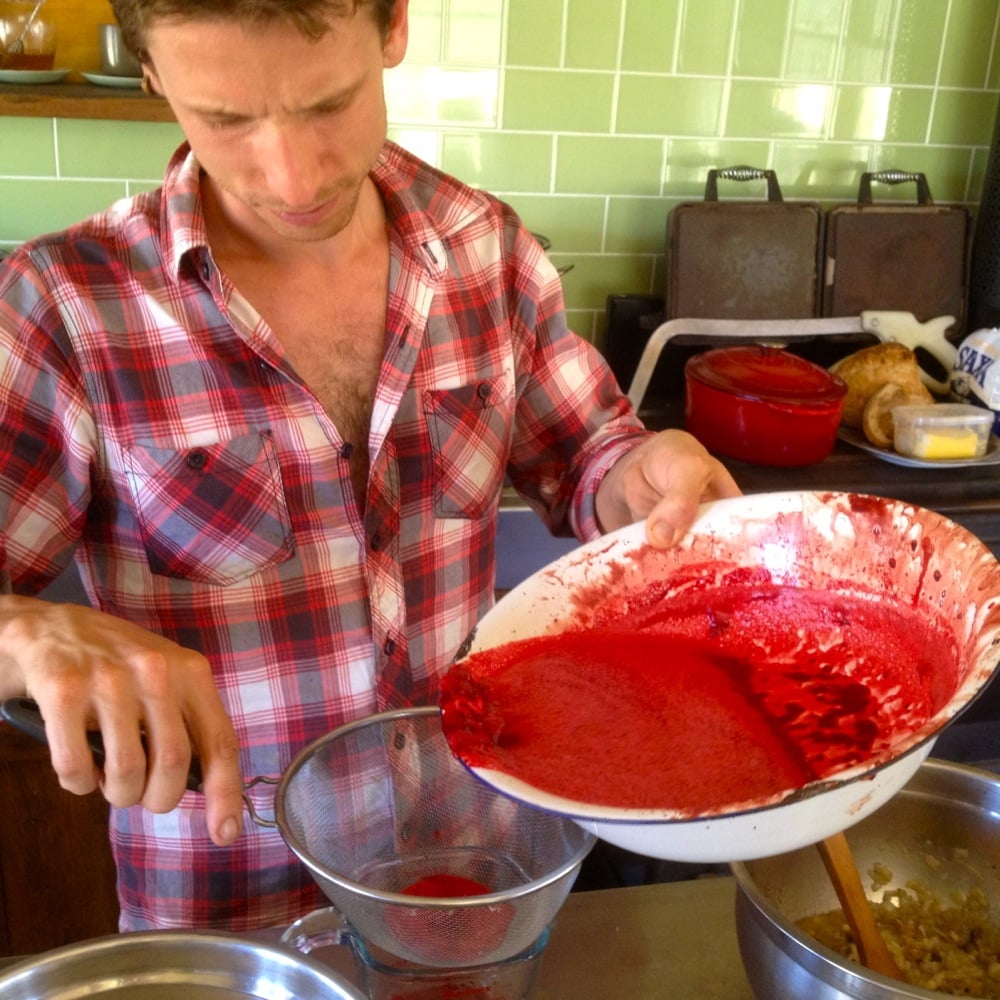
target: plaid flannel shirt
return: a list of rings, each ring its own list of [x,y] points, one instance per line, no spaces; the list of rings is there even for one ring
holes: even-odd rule
[[[213,263],[201,211],[198,164],[185,146],[171,159],[162,188],[128,199],[69,230],[27,242],[0,266],[0,590],[36,594],[74,558],[92,604],[204,653],[241,741],[244,775],[280,775],[300,748],[339,724],[377,710],[435,700],[438,678],[493,597],[495,523],[505,476],[556,533],[595,536],[593,495],[603,473],[644,431],[597,352],[567,330],[558,275],[510,208],[387,143],[371,174],[386,203],[391,230],[387,338],[370,427],[371,468],[364,511],[353,500],[344,439],[283,354],[281,345]],[[124,931],[156,927],[218,927],[237,931],[287,923],[323,901],[310,877],[275,831],[252,824],[231,849],[214,847],[207,836],[201,796],[190,792],[168,816],[140,809],[113,810],[111,829]],[[263,815],[273,812],[272,790],[253,799]]]

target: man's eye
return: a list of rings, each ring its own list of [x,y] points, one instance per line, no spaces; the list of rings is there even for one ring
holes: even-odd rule
[[[247,119],[238,116],[218,115],[216,116],[206,116],[204,120],[209,127],[216,129],[233,128],[245,123]]]
[[[325,104],[319,105],[311,109],[309,113],[311,117],[323,117],[337,114],[344,109],[347,103],[346,101],[338,101]]]

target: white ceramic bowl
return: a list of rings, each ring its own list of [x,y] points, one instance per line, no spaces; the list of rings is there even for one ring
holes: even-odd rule
[[[480,621],[461,656],[516,640],[587,624],[569,597],[576,590],[595,590],[606,584],[618,593],[635,591],[686,566],[713,560],[730,560],[739,565],[768,568],[774,583],[848,591],[863,582],[865,590],[944,618],[953,624],[960,661],[960,681],[951,699],[925,723],[901,734],[887,752],[820,780],[738,809],[694,818],[670,810],[618,809],[557,797],[494,769],[472,768],[481,779],[508,795],[574,818],[593,834],[617,846],[656,858],[703,863],[739,861],[787,851],[816,842],[863,819],[902,788],[931,751],[938,732],[974,699],[994,673],[1000,653],[1000,565],[986,546],[964,528],[934,512],[903,502],[843,493],[789,492],[751,495],[704,505],[690,533],[679,546],[634,560],[628,556],[646,545],[643,524],[639,523],[578,548],[530,577],[509,593]]]

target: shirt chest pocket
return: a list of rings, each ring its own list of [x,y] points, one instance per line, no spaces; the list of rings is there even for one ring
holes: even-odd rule
[[[433,453],[434,469],[435,513],[440,516],[473,518],[481,516],[495,505],[501,488],[507,459],[512,411],[512,397],[503,378],[493,378],[450,389],[425,390],[423,402]]]
[[[152,573],[218,585],[233,583],[294,555],[294,544],[275,446],[269,431],[262,431],[215,443],[177,451],[134,443],[125,449],[125,471],[146,553]]]

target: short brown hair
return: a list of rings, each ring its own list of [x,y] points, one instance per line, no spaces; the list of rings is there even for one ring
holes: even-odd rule
[[[352,16],[360,7],[371,7],[373,15],[384,36],[388,30],[396,0],[109,0],[121,30],[125,45],[136,54],[144,57],[147,31],[156,20],[231,19],[235,21],[262,22],[283,18],[293,23],[306,37],[317,39],[327,31],[329,16]]]

